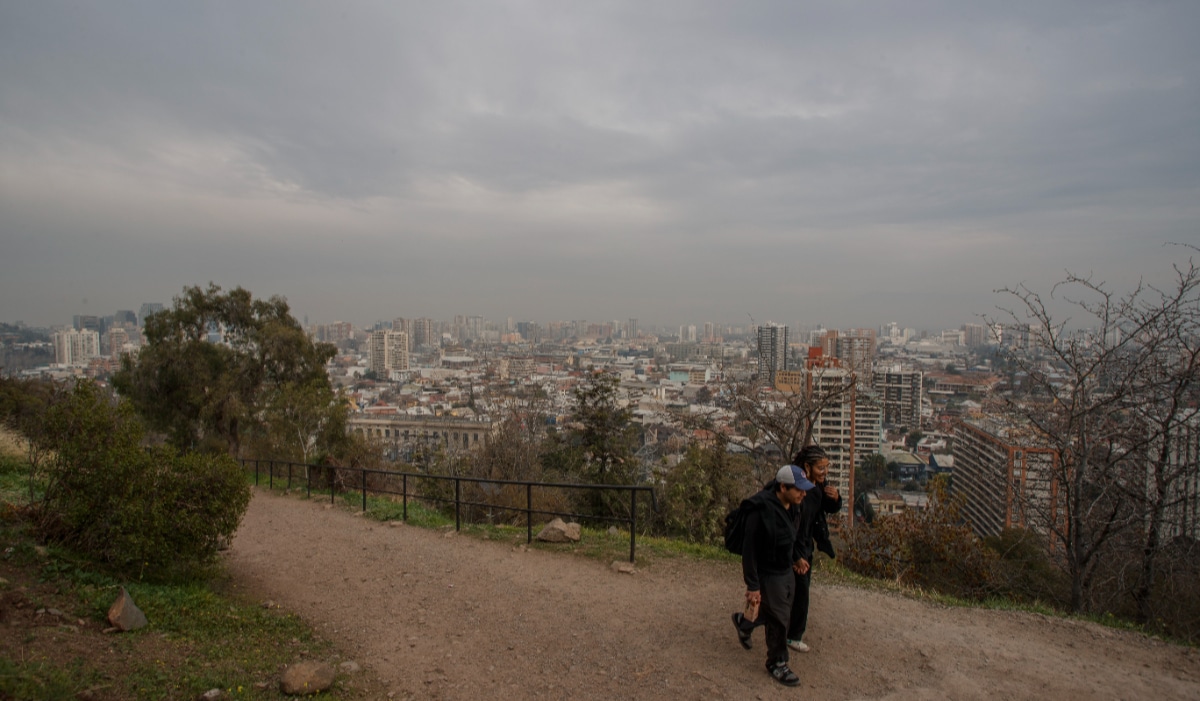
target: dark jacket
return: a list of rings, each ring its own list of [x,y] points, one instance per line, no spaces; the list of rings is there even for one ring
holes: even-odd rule
[[[835,499],[826,497],[823,490],[825,484],[815,484],[814,488],[808,491],[803,501],[797,509],[793,519],[797,530],[797,538],[793,553],[794,560],[804,559],[812,564],[814,551],[813,544],[816,543],[816,548],[825,553],[831,558],[837,558],[830,537],[826,515],[839,512],[843,503],[840,495]]]
[[[742,559],[743,576],[748,591],[760,590],[761,577],[788,573],[791,569],[792,555],[796,540],[796,527],[791,513],[780,501],[773,489],[765,489],[748,498],[750,502],[758,507],[747,514],[745,524],[745,536]]]

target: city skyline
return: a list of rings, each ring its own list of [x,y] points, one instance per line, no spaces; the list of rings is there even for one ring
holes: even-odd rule
[[[360,4],[211,6],[4,4],[0,15],[0,319],[45,327],[155,301],[166,304],[187,285],[243,286],[257,297],[285,296],[297,318],[362,324],[402,316],[617,320],[637,317],[647,326],[770,321],[875,328],[892,321],[918,329],[954,328],[996,313],[996,289],[1026,283],[1044,293],[1069,270],[1107,281],[1118,290],[1166,280],[1180,253],[1166,243],[1200,244],[1200,48],[1190,35],[1200,18],[1198,5],[1104,2],[1014,3],[993,7],[933,2],[849,6],[813,2],[574,6],[533,2],[403,7]]]

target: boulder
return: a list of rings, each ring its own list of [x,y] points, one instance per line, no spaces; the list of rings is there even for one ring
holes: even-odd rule
[[[126,590],[122,587],[120,595],[110,608],[107,615],[108,620],[112,626],[121,631],[129,631],[141,628],[148,624],[146,616],[136,605]]]
[[[281,693],[293,695],[313,695],[327,690],[332,686],[336,672],[333,667],[327,664],[315,661],[303,661],[288,667],[283,673],[280,683]]]
[[[537,534],[536,538],[538,541],[555,543],[578,542],[581,536],[580,524],[576,523],[564,523],[561,519],[556,517],[551,521]]]

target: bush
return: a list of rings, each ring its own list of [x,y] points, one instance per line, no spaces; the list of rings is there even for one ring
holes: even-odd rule
[[[930,481],[928,492],[930,497],[927,509],[919,512],[912,510],[877,519],[873,524],[858,524],[845,531],[846,546],[843,550],[843,564],[854,572],[871,577],[889,579],[912,586],[917,586],[963,598],[981,600],[996,593],[996,553],[985,548],[962,519],[960,502],[949,497],[943,477]]]
[[[249,503],[250,493],[239,465],[227,455],[176,454],[172,449],[145,450],[142,445],[143,432],[127,402],[115,403],[93,383],[81,382],[48,408],[43,421],[55,449],[39,475],[44,484],[43,497],[33,505],[40,531],[47,541],[56,542],[119,573],[155,579],[170,578],[212,561],[221,542],[234,533]]]
[[[730,455],[721,445],[709,447],[691,446],[682,461],[666,472],[658,518],[662,533],[694,542],[716,545],[723,544],[724,520],[727,514],[758,489],[752,478],[752,464],[743,457]]]

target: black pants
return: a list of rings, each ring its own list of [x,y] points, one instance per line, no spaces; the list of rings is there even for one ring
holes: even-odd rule
[[[767,655],[767,664],[768,668],[781,662],[785,663],[790,659],[787,644],[789,622],[792,612],[795,587],[795,575],[791,572],[778,575],[760,575],[760,582],[762,598],[758,618],[753,621],[742,620],[740,626],[744,631],[749,631],[758,626],[764,626],[766,635]]]
[[[806,630],[809,607],[811,580],[811,569],[803,575],[793,573],[795,590],[793,604],[791,610],[787,636],[787,640],[802,640]]]

